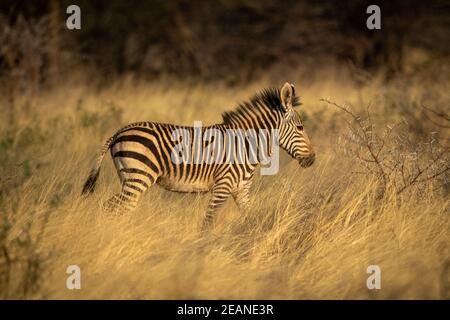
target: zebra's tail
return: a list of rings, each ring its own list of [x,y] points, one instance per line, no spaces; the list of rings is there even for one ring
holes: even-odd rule
[[[98,178],[102,161],[106,153],[109,149],[116,136],[117,135],[114,135],[107,140],[103,147],[94,167],[92,168],[88,177],[85,183],[84,184],[81,195],[87,195],[93,192],[95,187],[96,182]]]

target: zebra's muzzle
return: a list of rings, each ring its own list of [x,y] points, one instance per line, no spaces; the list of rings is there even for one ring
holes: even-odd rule
[[[315,153],[314,153],[310,155],[311,156],[301,158],[299,161],[300,165],[305,168],[310,166],[314,163],[315,159]]]

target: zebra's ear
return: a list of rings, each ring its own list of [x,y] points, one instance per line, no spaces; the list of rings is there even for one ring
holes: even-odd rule
[[[291,83],[286,82],[282,87],[280,91],[280,97],[282,106],[285,112],[287,112],[292,106],[294,95],[294,87]]]

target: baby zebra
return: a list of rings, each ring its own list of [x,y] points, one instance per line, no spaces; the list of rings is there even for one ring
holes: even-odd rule
[[[124,211],[134,209],[144,192],[155,183],[169,190],[181,192],[202,192],[211,191],[212,194],[203,223],[203,230],[207,230],[214,223],[216,212],[231,195],[241,210],[248,210],[249,190],[255,170],[260,163],[270,158],[275,147],[279,146],[286,151],[304,167],[310,167],[315,159],[315,152],[305,131],[303,122],[294,107],[300,105],[299,99],[295,94],[294,85],[286,83],[280,88],[265,89],[247,102],[240,103],[235,110],[223,113],[223,123],[205,127],[189,127],[151,122],[134,123],[121,129],[107,140],[95,165],[85,183],[82,194],[87,194],[93,191],[104,155],[109,149],[121,181],[121,192],[115,195],[104,204],[104,211]],[[262,137],[260,145],[255,144],[255,137]]]

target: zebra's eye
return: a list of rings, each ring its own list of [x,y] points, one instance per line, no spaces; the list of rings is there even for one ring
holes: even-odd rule
[[[297,125],[298,130],[303,131],[304,127],[303,129],[303,125],[299,125],[298,127]]]

